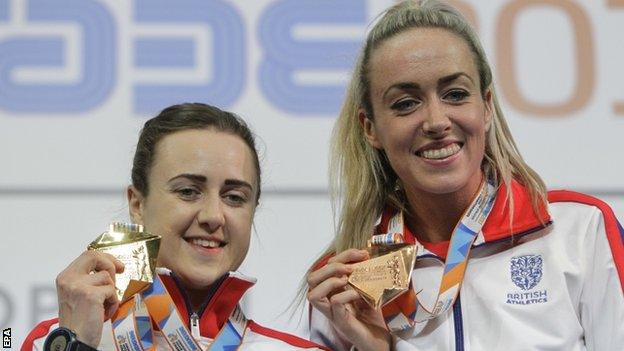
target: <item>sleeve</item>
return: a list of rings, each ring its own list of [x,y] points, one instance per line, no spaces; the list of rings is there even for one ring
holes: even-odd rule
[[[351,350],[351,346],[350,342],[342,338],[334,328],[329,320],[319,311],[309,304],[309,314],[310,336],[310,340],[318,344],[323,345],[335,351],[346,351]]]
[[[418,351],[417,347],[411,344],[406,340],[400,338],[396,336],[393,336],[393,346],[392,351]]]
[[[624,287],[623,279],[624,275],[624,248],[623,243],[624,231],[610,208],[606,206],[599,206],[601,211],[597,211],[589,226],[586,241],[586,250],[584,259],[586,276],[580,298],[580,319],[585,332],[585,342],[588,350],[621,350],[624,343],[624,295],[623,291]]]
[[[310,335],[311,341],[325,346],[335,351],[358,351],[348,341],[342,338],[332,326],[330,321],[320,312],[311,306],[310,307]],[[415,351],[419,350],[415,346],[393,334],[392,351]]]

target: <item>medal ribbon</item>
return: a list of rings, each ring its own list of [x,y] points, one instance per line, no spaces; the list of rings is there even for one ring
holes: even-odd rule
[[[204,351],[198,341],[193,337],[176,308],[173,300],[165,288],[159,276],[155,274],[153,283],[141,293],[134,296],[122,304],[112,318],[113,332],[118,351],[155,351],[151,318],[158,326],[172,350],[181,351]],[[246,328],[247,320],[238,306],[237,306],[213,342],[206,350],[215,351],[220,351],[236,349],[241,343]]]
[[[474,241],[481,231],[482,227],[490,213],[496,197],[496,188],[488,182],[482,181],[479,193],[465,212],[461,220],[456,226],[451,237],[441,281],[436,301],[431,308],[425,307],[418,299],[413,287],[402,297],[383,307],[382,311],[388,327],[392,331],[400,331],[411,327],[415,324],[435,318],[449,310],[457,298],[463,279],[468,260],[470,250]],[[400,211],[391,218],[388,225],[388,233],[397,233],[403,235],[405,229],[403,213]],[[416,239],[417,252],[421,252],[424,248]]]
[[[122,351],[154,351],[155,347],[153,344],[153,333],[149,316],[141,301],[139,296],[134,296],[122,304],[111,319],[114,339],[117,346],[117,350]]]

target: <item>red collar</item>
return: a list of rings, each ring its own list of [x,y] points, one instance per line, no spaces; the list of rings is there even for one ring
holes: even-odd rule
[[[530,198],[528,189],[513,179],[511,185],[512,200],[514,205],[514,210],[512,214],[507,202],[506,186],[502,183],[497,192],[497,196],[491,212],[482,229],[484,240],[486,243],[510,238],[541,227],[550,222],[551,219],[546,206],[540,206],[539,213],[534,212]],[[377,233],[386,233],[390,218],[396,213],[396,209],[388,207],[384,211],[381,221],[377,228]],[[448,242],[437,243],[433,244],[420,241],[427,249],[441,257],[445,257],[448,246]],[[415,236],[410,229],[406,227],[405,240],[409,243],[415,243]]]
[[[200,316],[200,335],[210,338],[215,338],[225,323],[243,295],[249,288],[255,284],[255,279],[245,277],[239,274],[229,272],[225,278],[216,283],[218,285],[209,300],[205,302],[205,306]],[[180,315],[188,327],[191,313],[190,306],[184,290],[175,275],[159,274],[165,287],[173,300]]]

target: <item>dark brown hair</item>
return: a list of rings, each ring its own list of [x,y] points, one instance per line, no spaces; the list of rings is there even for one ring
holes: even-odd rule
[[[194,129],[213,129],[217,131],[229,133],[240,137],[248,146],[253,156],[257,179],[257,186],[256,201],[259,201],[261,190],[261,173],[258,155],[255,145],[255,137],[243,119],[233,113],[202,103],[184,103],[165,108],[155,117],[146,122],[141,130],[134,157],[132,172],[132,184],[143,196],[147,196],[149,192],[148,176],[156,155],[156,146],[163,137],[178,131]]]

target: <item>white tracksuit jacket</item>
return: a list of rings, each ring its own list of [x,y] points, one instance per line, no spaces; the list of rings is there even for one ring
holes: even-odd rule
[[[221,282],[199,315],[199,327],[201,336],[198,341],[204,349],[208,347],[239,302],[242,296],[256,281],[233,272],[231,273]],[[244,351],[275,351],[308,350],[328,350],[311,342],[292,335],[276,331],[261,326],[249,319],[243,335],[242,344],[235,350]],[[184,291],[174,274],[167,271],[168,274],[160,274],[163,283],[176,305],[178,311],[188,325],[190,318],[189,305]],[[58,326],[57,318],[42,322],[36,326],[27,337],[22,346],[20,351],[43,350],[44,341],[48,334]],[[97,349],[114,351],[117,349],[114,343],[110,319],[104,323],[102,340]],[[171,350],[160,331],[154,330],[154,339],[158,350]]]
[[[453,307],[446,314],[394,336],[396,351],[429,350],[502,350],[506,351],[535,350],[579,350],[618,351],[624,350],[624,231],[607,204],[586,195],[565,191],[550,191],[548,207],[538,216],[533,212],[526,189],[514,181],[512,188],[514,199],[513,228],[509,226],[510,210],[504,203],[504,187],[500,189],[493,210],[472,248],[460,294]],[[428,250],[418,257],[412,276],[413,287],[425,306],[433,306],[441,279],[446,248],[438,246],[424,245]],[[350,344],[339,337],[329,322],[319,311],[311,309],[311,339],[338,351],[349,349]],[[530,261],[540,263],[512,272],[511,266],[526,257],[538,257]],[[387,210],[377,230],[381,233],[385,231],[390,214]],[[514,276],[525,273],[530,277],[527,281],[514,283]],[[394,301],[399,305],[405,295]]]

